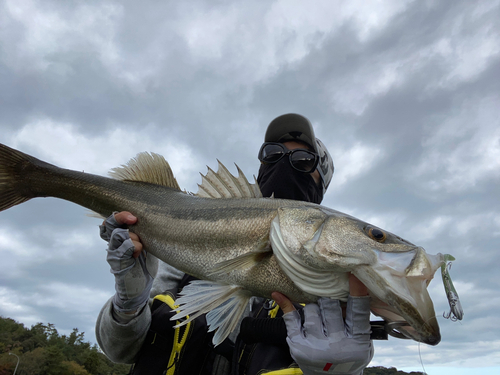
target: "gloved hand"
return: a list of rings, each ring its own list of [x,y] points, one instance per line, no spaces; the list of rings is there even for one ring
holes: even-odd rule
[[[273,293],[273,297],[285,313],[283,317],[287,328],[287,342],[289,346],[291,355],[305,375],[320,374],[351,374],[360,375],[373,357],[373,347],[370,337],[371,330],[370,321],[370,298],[364,285],[351,274],[350,281],[351,294],[360,294],[361,296],[348,296],[345,322],[343,317],[340,301],[327,298],[320,298],[317,303],[308,304],[303,308],[304,318],[303,324],[300,314],[286,297],[279,293]]]
[[[115,274],[115,287],[116,293],[113,299],[113,306],[116,311],[124,313],[132,313],[146,304],[158,266],[157,259],[143,251],[138,236],[133,233],[129,234],[128,230],[124,228],[125,224],[133,224],[137,219],[130,214],[129,218],[134,218],[129,220],[123,220],[121,214],[119,221],[116,221],[115,214],[111,214],[100,227],[100,235],[104,240],[108,241],[107,260],[111,268],[111,273]],[[130,238],[132,234],[134,241]]]

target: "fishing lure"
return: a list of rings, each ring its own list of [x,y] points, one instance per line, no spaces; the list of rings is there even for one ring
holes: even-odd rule
[[[444,312],[443,317],[452,321],[462,320],[464,314],[462,306],[457,292],[453,284],[449,271],[451,269],[452,263],[450,263],[456,259],[448,254],[444,254],[444,262],[441,267],[441,271],[443,283],[445,291],[448,301],[450,307],[450,311],[448,313]]]

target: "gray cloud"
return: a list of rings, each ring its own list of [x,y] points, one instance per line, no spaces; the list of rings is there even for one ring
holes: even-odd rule
[[[258,171],[257,151],[268,122],[282,113],[297,112],[309,117],[334,158],[336,171],[324,204],[378,225],[426,248],[431,253],[452,253],[458,258],[451,270],[466,311],[464,322],[452,323],[441,318],[443,342],[435,348],[420,347],[425,366],[464,367],[500,366],[494,320],[500,304],[496,274],[500,232],[498,193],[500,149],[498,78],[500,74],[500,5],[498,1],[471,2],[467,1],[389,1],[371,5],[363,1],[336,2],[264,1],[248,3],[231,1],[174,3],[5,1],[0,1],[0,110],[1,142],[60,166],[103,175],[142,151],[155,151],[167,157],[182,186],[194,191],[206,164],[216,169],[216,157],[233,170],[235,161],[249,178]],[[59,330],[69,333],[76,326],[94,341],[93,327],[99,308],[113,292],[113,279],[104,260],[104,242],[97,237],[98,220],[86,217],[84,209],[52,199],[34,200],[0,214],[0,314],[31,324],[41,321],[54,323]],[[402,367],[420,367],[417,344],[393,339],[377,344],[373,364]],[[438,315],[448,309],[438,274],[430,287]]]

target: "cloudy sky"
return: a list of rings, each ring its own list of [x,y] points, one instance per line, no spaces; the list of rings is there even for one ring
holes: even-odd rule
[[[500,219],[499,187],[500,173],[500,1],[410,1],[406,0],[384,1],[162,1],[56,1],[0,0],[0,142],[59,166],[103,175],[145,150],[165,155],[183,188],[194,192],[207,165],[216,168],[218,158],[234,172],[236,162],[249,178],[258,171],[256,155],[268,123],[278,115],[295,111],[308,117],[335,160],[335,174],[323,204],[373,223],[424,247],[430,253],[452,253],[457,259],[451,271],[465,310],[464,321],[454,323],[441,317],[448,308],[439,274],[429,286],[442,331],[442,341],[436,348],[398,339],[375,343],[376,353],[371,365],[422,370],[422,362],[429,374],[496,373],[500,371],[499,307]],[[77,327],[94,343],[94,324],[100,307],[114,292],[113,279],[105,259],[105,244],[98,236],[98,220],[86,216],[87,210],[67,202],[50,198],[34,200],[0,213],[0,314],[28,325],[51,322],[63,334]]]

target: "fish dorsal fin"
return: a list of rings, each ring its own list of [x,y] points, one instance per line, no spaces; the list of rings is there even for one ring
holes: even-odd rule
[[[230,173],[228,169],[218,160],[218,169],[216,173],[209,167],[206,175],[201,174],[202,178],[202,185],[198,184],[199,190],[195,195],[200,197],[209,198],[261,198],[262,195],[258,186],[256,183],[251,184],[238,166],[236,165],[238,172],[238,176],[236,177]]]
[[[143,152],[132,159],[125,165],[112,169],[109,173],[112,177],[119,180],[145,182],[164,186],[180,190],[179,186],[167,161],[160,154]]]
[[[173,316],[170,320],[177,320],[188,316],[190,317],[174,327],[179,327],[186,324],[201,315],[207,313],[206,317],[209,328],[209,332],[216,330],[213,340],[215,346],[219,345],[238,325],[250,298],[252,297],[251,293],[238,286],[221,284],[210,281],[200,280],[195,280],[186,285],[175,302],[178,308],[176,308],[177,314]]]

